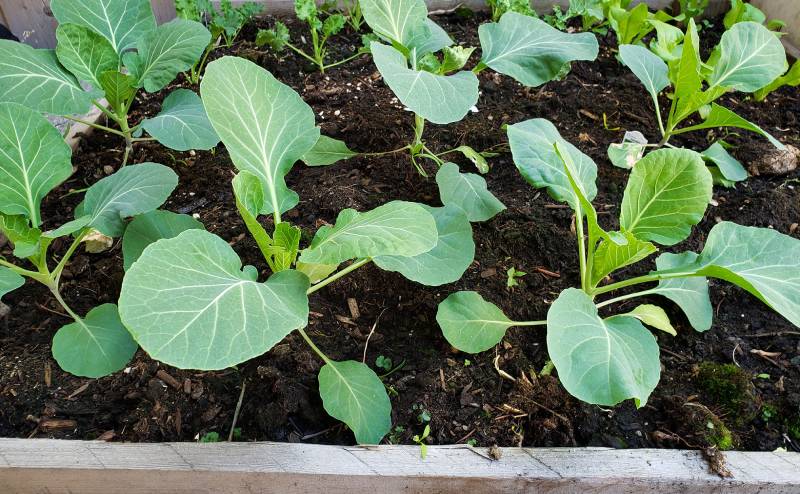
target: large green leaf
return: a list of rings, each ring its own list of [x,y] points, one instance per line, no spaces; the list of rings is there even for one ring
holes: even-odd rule
[[[93,184],[87,191],[78,215],[90,215],[89,226],[110,237],[119,237],[124,233],[125,227],[124,219],[154,210],[164,203],[177,185],[178,177],[169,167],[155,163],[144,163],[127,166]]]
[[[136,45],[137,52],[126,52],[123,56],[124,64],[132,76],[136,78],[138,87],[143,87],[149,92],[157,92],[173,81],[177,74],[190,68],[199,60],[211,40],[211,34],[203,25],[197,22],[180,19],[175,19],[167,23],[160,25],[156,30],[146,33]]]
[[[568,152],[574,163],[577,174],[576,179],[586,194],[586,198],[590,201],[595,197],[597,190],[595,182],[597,175],[597,166],[591,159],[570,143],[563,139],[556,128],[550,121],[543,119],[532,119],[506,127],[514,162],[523,177],[534,187],[547,189],[550,196],[557,200],[567,202],[574,210],[579,202],[567,176],[562,162],[555,150],[554,145],[558,142],[561,148]]]
[[[787,65],[785,50],[778,37],[764,26],[754,22],[743,22],[736,24],[722,35],[720,43],[720,58],[716,63],[709,82],[711,86],[730,88],[745,92],[753,92],[764,87],[783,74]]]
[[[701,153],[704,159],[711,161],[718,167],[723,177],[727,180],[735,182],[746,180],[748,176],[747,171],[741,163],[731,155],[727,151],[719,142],[716,142],[707,149]]]
[[[361,362],[351,361],[336,362],[328,360],[319,372],[319,390],[323,405],[328,414],[348,425],[354,433],[358,444],[378,444],[391,428],[391,404],[383,383],[373,370]]]
[[[353,209],[346,209],[340,212],[334,226],[323,226],[317,232],[309,248],[303,250],[300,259],[304,263],[327,264],[337,264],[350,259],[383,256],[401,256],[412,257],[429,251],[436,246],[438,239],[437,229],[434,217],[420,204],[401,201],[393,201],[361,214]]]
[[[701,156],[694,151],[683,149],[662,149],[650,153],[637,163],[632,172],[624,193],[620,221],[621,228],[633,234],[639,239],[652,241],[664,245],[673,245],[687,238],[691,232],[691,227],[700,222],[712,197],[712,178]]]
[[[61,66],[54,50],[35,49],[27,45],[7,40],[0,40],[0,103],[5,102],[18,103],[38,111],[61,115],[86,113],[92,105],[92,98],[100,95],[84,91],[75,77]]]
[[[446,76],[409,68],[406,59],[401,52],[392,47],[374,41],[371,46],[374,61],[384,80],[403,104],[415,113],[427,120],[439,124],[447,124],[461,120],[478,101],[478,78],[473,72],[465,71]]]
[[[795,325],[800,327],[800,241],[771,229],[741,226],[730,222],[722,222],[715,225],[709,234],[704,248],[696,262],[698,274],[725,280],[740,286],[761,300]]]
[[[646,258],[658,250],[652,243],[643,241],[637,238],[630,232],[621,232],[627,242],[624,246],[609,240],[603,240],[595,251],[592,266],[591,281],[593,286],[600,282],[607,276],[613,272],[621,268],[638,262]]]
[[[416,27],[412,32],[411,36],[404,44],[405,47],[413,51],[418,60],[428,53],[434,53],[439,51],[446,47],[453,45],[454,41],[449,36],[446,31],[430,18],[426,18],[425,22]]]
[[[406,256],[379,256],[374,259],[375,264],[385,270],[398,272],[410,280],[429,286],[438,286],[458,281],[474,259],[475,249],[470,221],[462,210],[454,206],[447,206],[439,208],[424,207],[434,217],[438,234],[438,239],[435,247],[427,252],[410,257]]]
[[[619,53],[622,60],[625,64],[644,85],[651,97],[655,105],[658,106],[658,94],[664,89],[670,85],[669,74],[669,69],[665,62],[651,51],[643,47],[635,45],[623,45],[619,47]]]
[[[134,48],[139,38],[156,28],[156,23],[149,0],[51,0],[50,5],[53,14],[60,24],[72,23],[87,27],[100,34],[110,41],[116,52],[121,55],[127,49]]]
[[[200,97],[192,91],[187,89],[177,89],[168,95],[162,104],[161,112],[153,118],[145,119],[142,123],[142,127],[162,144],[172,149],[183,151],[193,149],[208,150],[216,146],[220,140],[210,122]]]
[[[549,355],[558,372],[559,379],[570,394],[584,401],[598,405],[611,406],[630,398],[634,399],[638,407],[643,406],[658,382],[660,375],[659,348],[654,336],[635,317],[617,316],[606,319],[601,318],[591,298],[581,290],[570,288],[562,292],[547,313],[547,346]]]
[[[349,149],[344,141],[321,135],[312,149],[302,156],[302,160],[309,166],[326,166],[358,155],[359,154]]]
[[[71,157],[71,149],[64,141],[60,133],[38,112],[14,103],[0,103],[0,212],[11,215],[21,214],[27,216],[33,226],[37,227],[41,224],[40,205],[42,198],[72,174]]]
[[[464,211],[471,222],[477,222],[489,220],[500,212],[506,209],[505,205],[488,190],[485,179],[478,175],[470,173],[460,173],[458,165],[451,163],[445,163],[437,172],[436,179],[442,203],[446,205],[452,205]]]
[[[240,58],[224,57],[209,64],[201,84],[201,94],[209,119],[226,147],[234,164],[239,170],[248,171],[259,177],[263,184],[266,198],[261,214],[269,214],[277,210],[283,212],[295,206],[300,201],[296,193],[287,188],[284,178],[295,162],[312,149],[319,138],[319,129],[315,126],[314,112],[294,90],[278,81],[267,71],[255,64]]]
[[[595,60],[598,54],[598,45],[595,35],[591,33],[568,34],[554,28],[542,20],[513,12],[508,12],[503,15],[498,23],[484,23],[479,28],[480,43],[483,51],[482,62],[493,70],[510,76],[526,86],[538,86],[554,79],[568,63],[578,60]]]
[[[706,119],[701,123],[693,126],[680,129],[680,133],[685,133],[704,129],[722,127],[730,127],[741,128],[759,134],[768,139],[771,144],[779,149],[785,149],[785,146],[771,135],[758,126],[750,122],[728,109],[715,103],[712,103],[710,112]]]
[[[147,246],[161,239],[167,239],[175,237],[184,231],[192,229],[204,229],[203,224],[191,216],[162,210],[155,210],[135,217],[125,229],[122,245],[124,268],[127,272],[130,267],[141,255]]]
[[[22,286],[25,284],[25,279],[20,275],[8,268],[4,267],[0,267],[0,298]]]
[[[57,44],[56,54],[61,64],[81,80],[89,82],[96,88],[101,88],[100,76],[103,72],[119,70],[120,59],[113,47],[107,39],[88,28],[77,24],[61,24],[56,31]]]
[[[289,270],[274,274],[264,284],[256,281],[257,272],[249,266],[243,270],[241,260],[225,240],[203,230],[191,229],[171,239],[162,239],[149,246],[128,271],[123,282],[120,300],[120,314],[125,325],[142,347],[152,358],[176,367],[209,370],[226,368],[263,354],[292,331],[307,325],[308,309],[308,277],[298,272]]]
[[[139,347],[120,320],[117,306],[113,304],[103,304],[89,311],[85,318],[61,327],[54,336],[52,344],[52,354],[62,369],[74,375],[93,378],[102,377],[122,369],[131,359]]]
[[[365,21],[375,33],[390,42],[394,41],[402,45],[406,46],[420,26],[425,25],[428,13],[424,0],[361,0],[359,4]]]
[[[659,282],[658,286],[648,292],[665,296],[680,307],[695,330],[702,332],[709,330],[712,324],[713,310],[710,299],[707,279],[703,277],[683,277],[663,280]],[[684,266],[690,266],[697,260],[698,254],[691,252],[685,252],[680,254],[666,253],[660,255],[656,260],[657,269],[661,271],[670,270]],[[689,269],[690,273],[694,269]]]
[[[468,353],[479,353],[487,350],[498,344],[506,334],[507,329],[513,326],[514,322],[508,318],[497,306],[484,300],[476,291],[463,291],[450,294],[438,307],[436,319],[446,339],[453,347]]]

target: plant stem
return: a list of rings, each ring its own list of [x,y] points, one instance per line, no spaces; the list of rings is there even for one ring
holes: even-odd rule
[[[65,114],[64,118],[79,123],[107,132],[124,137],[124,135],[121,131],[105,126],[99,124],[93,123],[77,118]]]
[[[22,268],[0,258],[0,265],[9,269],[22,276],[28,277],[35,280],[45,284],[49,281],[49,277],[41,273],[32,271]]]
[[[303,50],[296,47],[290,43],[287,42],[286,45],[287,46],[294,51],[300,55],[316,65],[319,65],[317,61],[312,57],[304,52]]]
[[[58,302],[62,307],[76,322],[80,322],[81,318],[68,306],[61,295],[57,284],[52,284],[47,286]]]
[[[325,279],[310,287],[307,291],[307,296],[315,292],[333,282],[341,278],[372,261],[372,258],[365,258],[354,262],[350,265]]]
[[[414,139],[414,141],[411,146],[413,148],[424,145],[422,138],[424,132],[425,124],[425,119],[419,115],[415,113]]]
[[[125,141],[125,149],[121,166],[122,167],[126,166],[130,153],[132,152],[133,142],[132,132],[128,125],[127,117],[121,117],[118,122],[122,130]]]
[[[298,331],[306,342],[312,349],[327,365],[332,363],[325,353],[320,350],[313,342],[307,334],[302,328],[298,328]]]
[[[351,56],[337,62],[332,63],[324,66],[324,69],[328,69],[348,62],[360,56],[362,54],[357,52]]]
[[[513,326],[538,326],[547,325],[547,321],[545,320],[540,320],[536,321],[515,321],[513,322]]]
[[[584,230],[582,208],[578,202],[576,209],[575,221],[576,227],[576,232],[578,244],[579,262],[581,282],[581,287],[587,294],[589,290],[588,281],[588,277],[586,272],[587,264],[586,251],[584,235]]]
[[[651,294],[656,293],[656,289],[649,289],[620,296],[604,301],[596,305],[597,308],[601,308],[615,303],[621,302],[626,300]]]
[[[62,272],[68,262],[82,241],[88,233],[88,230],[85,230],[77,236],[53,271],[51,277],[55,283],[56,286],[58,286]]]
[[[235,428],[241,409],[243,401],[246,388],[246,380],[243,380],[241,389],[240,393],[235,409],[231,426],[228,437],[228,442],[232,442]]]
[[[699,276],[695,270],[690,272],[671,272],[661,273],[657,272],[623,281],[600,287],[597,288],[592,291],[591,295],[598,295],[634,285],[652,282],[669,279],[686,277]]]
[[[372,156],[374,157],[400,153],[401,152],[406,151],[411,149],[411,145],[407,145],[400,148],[389,151],[382,152],[368,153],[359,153],[359,156]]]

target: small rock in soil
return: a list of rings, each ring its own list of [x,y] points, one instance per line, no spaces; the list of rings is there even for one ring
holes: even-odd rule
[[[800,149],[788,144],[784,150],[780,150],[776,149],[769,144],[765,144],[764,152],[759,154],[750,164],[748,169],[751,175],[755,176],[762,175],[785,175],[797,169],[798,163],[798,159],[800,159]],[[769,146],[768,150],[765,146]]]

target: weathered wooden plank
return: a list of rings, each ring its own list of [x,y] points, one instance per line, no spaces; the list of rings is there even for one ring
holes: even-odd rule
[[[328,494],[361,492],[450,493],[505,493],[528,492],[568,493],[579,492],[610,493],[795,493],[800,492],[800,454],[728,452],[728,466],[734,477],[725,480],[710,472],[699,452],[671,450],[617,450],[602,448],[579,448],[537,449],[503,448],[500,461],[490,460],[485,449],[462,446],[429,447],[427,459],[421,460],[417,447],[387,446],[367,448],[274,443],[200,443],[131,444],[46,440],[0,439],[0,492],[4,494],[138,494],[157,492],[161,494],[203,494],[208,493],[247,494]]]
[[[57,24],[50,14],[49,0],[0,0],[0,19],[4,19],[10,30],[23,40],[36,47],[53,48],[55,44],[55,29]],[[486,0],[428,0],[430,10],[448,9],[460,4],[476,10],[486,9]],[[175,17],[174,0],[151,0],[154,12],[159,23],[167,22]],[[292,14],[294,9],[294,0],[255,0],[259,3],[265,4],[265,13],[274,14]],[[540,12],[548,12],[555,3],[566,8],[570,0],[531,0],[531,4]],[[721,12],[728,7],[728,0],[711,0],[709,13],[714,14]],[[646,1],[655,9],[671,6],[672,0],[635,0],[633,4]],[[793,18],[794,24],[789,23],[789,29],[795,33],[795,39],[800,39],[800,21]],[[790,3],[798,0],[779,0],[775,3]],[[234,6],[242,3],[246,0],[233,0]]]

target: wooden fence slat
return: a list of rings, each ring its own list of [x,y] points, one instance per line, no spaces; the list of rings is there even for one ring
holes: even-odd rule
[[[345,447],[287,443],[223,443],[207,444],[185,443],[136,444],[47,440],[0,439],[0,494],[151,494],[267,494],[326,494],[370,492],[381,493],[501,493],[532,492],[563,493],[587,492],[600,493],[739,493],[800,493],[800,454],[735,452],[725,454],[732,479],[723,479],[712,473],[699,452],[674,450],[616,450],[604,448],[502,448],[500,461],[489,460],[486,449],[463,446],[431,446],[425,460],[420,459],[418,446]]]

